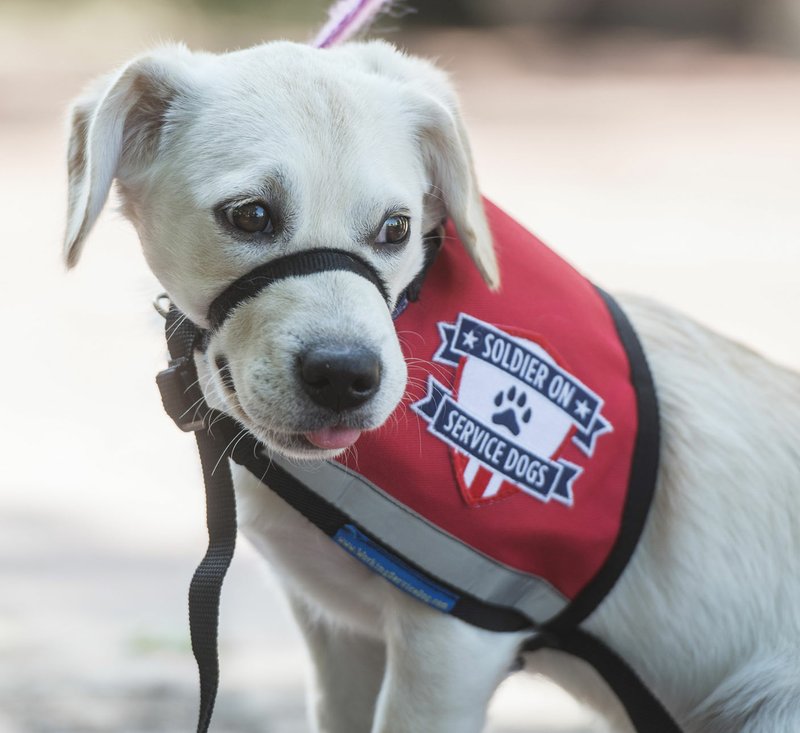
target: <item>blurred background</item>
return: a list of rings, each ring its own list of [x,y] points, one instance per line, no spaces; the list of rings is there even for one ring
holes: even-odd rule
[[[324,0],[152,2],[1,0],[0,5],[0,204],[4,231],[0,248],[0,302],[3,318],[0,504],[0,733],[164,732],[193,730],[197,690],[185,611],[188,580],[205,547],[202,489],[193,440],[176,430],[162,411],[153,376],[164,364],[162,325],[150,304],[160,288],[144,266],[133,231],[110,205],[90,239],[81,267],[66,275],[58,257],[65,210],[65,109],[86,82],[163,39],[183,40],[192,48],[223,51],[278,37],[306,41],[324,18]],[[460,89],[483,190],[604,287],[652,295],[789,366],[800,369],[800,4],[791,0],[421,0],[379,20],[375,33],[439,61]],[[222,683],[214,729],[220,733],[298,733],[306,730],[302,696],[306,657],[273,577],[242,540],[223,594],[221,635]],[[492,706],[490,733],[598,733],[602,725],[564,694],[541,680],[511,678]]]

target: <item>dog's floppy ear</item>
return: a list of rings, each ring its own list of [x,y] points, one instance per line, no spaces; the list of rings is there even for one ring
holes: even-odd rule
[[[68,206],[64,247],[64,259],[69,268],[77,263],[85,239],[103,208],[114,178],[134,174],[152,161],[156,153],[167,112],[177,95],[181,93],[182,63],[190,52],[182,46],[169,46],[132,61],[116,73],[101,80],[74,104],[71,114],[68,153]]]
[[[462,242],[488,286],[495,291],[500,286],[500,273],[475,173],[466,132],[457,107],[447,105],[429,96],[424,105],[423,121],[417,131],[427,172],[430,177],[431,190],[427,198],[431,207],[442,209],[451,219]]]
[[[461,240],[490,288],[497,289],[500,283],[499,269],[474,170],[469,144],[455,92],[446,74],[425,59],[407,55],[385,41],[347,44],[348,53],[369,72],[378,74],[390,81],[399,82],[398,97],[403,100],[403,111],[411,116],[411,124],[416,133],[431,187],[426,198],[426,226],[435,226],[440,218],[447,214],[452,219]]]

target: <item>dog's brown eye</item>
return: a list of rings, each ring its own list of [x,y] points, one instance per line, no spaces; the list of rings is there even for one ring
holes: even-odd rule
[[[240,204],[232,207],[226,210],[226,216],[231,225],[242,231],[249,233],[268,233],[272,231],[272,222],[268,210],[262,202],[257,201]]]
[[[405,241],[409,233],[410,225],[410,221],[407,216],[399,215],[393,215],[386,219],[375,241],[376,244],[397,244]]]

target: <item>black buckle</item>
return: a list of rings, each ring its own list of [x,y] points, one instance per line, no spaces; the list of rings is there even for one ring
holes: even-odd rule
[[[181,430],[187,432],[197,431],[204,427],[204,420],[209,409],[206,404],[198,383],[196,368],[191,357],[180,357],[171,361],[166,369],[157,374],[156,381],[160,391],[164,408],[167,413]]]

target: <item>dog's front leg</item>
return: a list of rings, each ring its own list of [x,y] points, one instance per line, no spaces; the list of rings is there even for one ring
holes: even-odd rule
[[[427,607],[415,600],[403,597],[387,611],[386,623],[387,645],[387,660],[386,673],[379,697],[376,718],[372,733],[478,733],[483,727],[489,700],[499,684],[508,673],[524,635],[512,633],[503,634],[485,631]]]
[[[289,594],[295,617],[304,635],[313,664],[313,680],[308,690],[308,707],[312,717],[315,733],[370,733],[375,715],[376,701],[384,675],[386,655],[384,642],[333,625],[318,613],[310,610],[304,601]]]

